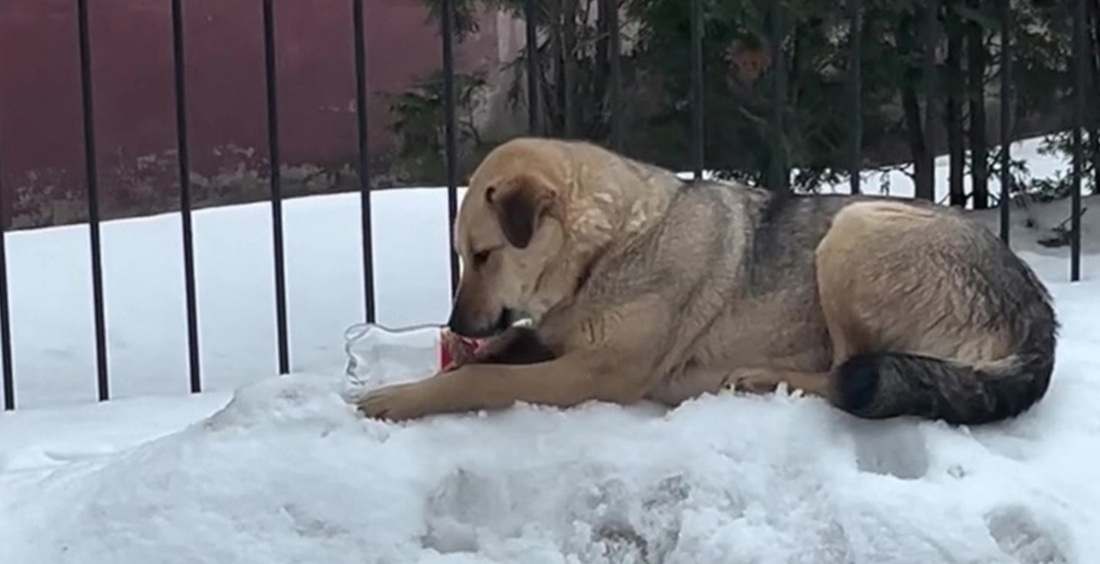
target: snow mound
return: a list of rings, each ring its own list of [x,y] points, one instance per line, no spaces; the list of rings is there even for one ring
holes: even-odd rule
[[[1083,358],[1066,358],[1046,403],[1016,421],[970,431],[927,422],[897,421],[870,423],[849,418],[817,400],[782,394],[768,397],[706,396],[674,410],[591,404],[567,411],[527,406],[497,413],[437,417],[413,423],[393,424],[361,419],[341,398],[338,378],[318,375],[291,375],[241,388],[222,410],[178,432],[98,459],[70,462],[0,501],[0,514],[19,517],[0,521],[0,538],[23,551],[5,562],[30,563],[403,563],[732,562],[818,563],[1067,563],[1097,559],[1100,497],[1096,471],[1100,448],[1100,416],[1094,408],[1098,394],[1083,376],[1097,365]]]
[[[1069,284],[1047,275],[1063,323],[1054,380],[1045,400],[1014,421],[971,429],[913,420],[871,422],[854,419],[815,399],[781,394],[763,397],[724,395],[703,397],[670,411],[649,405],[627,408],[595,403],[564,411],[523,405],[502,412],[434,417],[401,425],[362,419],[343,399],[339,374],[302,374],[266,379],[237,389],[230,400],[185,406],[146,400],[67,409],[63,414],[30,411],[8,414],[0,438],[0,562],[19,564],[78,564],[501,563],[1022,564],[1100,563],[1100,374],[1097,282]],[[1065,258],[1025,254],[1043,272],[1064,272]],[[196,409],[204,414],[182,429],[178,421]],[[55,427],[60,416],[72,425]]]

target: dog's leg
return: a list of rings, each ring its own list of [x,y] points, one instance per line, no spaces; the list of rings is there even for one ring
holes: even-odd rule
[[[773,392],[780,383],[786,383],[789,388],[801,390],[805,395],[824,396],[828,393],[828,373],[804,372],[780,369],[762,368],[744,368],[732,370],[724,370],[692,367],[687,369],[680,375],[656,386],[647,394],[647,398],[666,405],[673,406],[703,394],[716,394],[729,390],[749,393],[764,394]]]
[[[371,392],[357,402],[357,408],[367,416],[397,420],[413,419],[433,414],[507,408],[517,402],[547,405],[565,408],[593,400],[627,404],[640,400],[660,374],[653,343],[659,339],[669,311],[659,296],[651,295],[607,311],[562,321],[565,327],[577,327],[561,346],[566,352],[551,360],[526,364],[470,364],[412,383],[389,386]],[[535,347],[521,338],[516,341],[514,361],[529,360],[550,351],[542,345]],[[502,353],[498,358],[507,359],[508,355]],[[545,329],[554,335],[555,329]]]
[[[471,364],[416,382],[385,387],[371,392],[357,402],[358,409],[367,416],[398,421],[418,418],[434,414],[466,412],[484,409],[504,409],[518,402],[564,407],[572,407],[590,400],[630,401],[620,396],[614,387],[615,374],[598,373],[575,355],[542,363],[519,365],[491,364]]]
[[[798,390],[808,395],[827,398],[829,393],[829,372],[804,372],[778,369],[762,368],[747,368],[733,371],[727,381],[725,387],[738,391],[759,394],[773,393],[780,384],[785,383],[791,391]]]

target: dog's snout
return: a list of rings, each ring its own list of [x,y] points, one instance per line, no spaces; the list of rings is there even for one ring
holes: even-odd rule
[[[501,332],[501,320],[502,316],[495,317],[490,319],[483,319],[479,316],[473,316],[469,315],[463,310],[459,308],[454,308],[448,320],[447,326],[450,331],[463,337],[478,339],[491,337]]]
[[[454,333],[461,336],[469,336],[470,326],[467,316],[457,307],[453,307],[447,322],[446,325],[449,330]]]
[[[508,327],[513,316],[508,309],[494,311],[484,311],[464,306],[463,300],[456,300],[447,322],[447,327],[451,332],[464,337],[477,339],[491,337],[498,334]]]
[[[472,307],[461,287],[453,304],[447,323],[447,328],[452,332],[463,337],[474,338],[480,338],[486,331],[485,323],[477,313],[477,308]]]

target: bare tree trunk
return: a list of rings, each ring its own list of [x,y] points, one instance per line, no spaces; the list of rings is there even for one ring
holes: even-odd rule
[[[902,102],[911,156],[914,166],[914,181],[916,197],[920,198],[934,187],[933,167],[928,162],[933,160],[926,145],[922,121],[922,114],[916,90],[912,85],[902,85]]]
[[[920,31],[920,40],[922,56],[922,66],[921,79],[925,102],[923,126],[923,153],[915,164],[917,169],[915,180],[915,198],[931,201],[935,200],[935,133],[934,129],[937,94],[935,56],[937,23],[936,16],[936,6],[932,4],[925,4],[918,10],[921,18]]]
[[[966,198],[964,185],[965,171],[965,131],[963,125],[962,105],[965,94],[965,81],[962,68],[961,54],[963,39],[963,27],[958,15],[954,10],[955,0],[946,0],[945,24],[947,37],[947,54],[945,62],[945,75],[947,90],[944,114],[944,119],[949,157],[949,202],[951,206],[965,206]]]
[[[563,37],[561,54],[563,62],[563,83],[562,87],[565,96],[563,105],[565,134],[566,138],[574,138],[578,135],[577,80],[577,18],[578,0],[563,0],[562,31]]]
[[[924,125],[917,89],[922,82],[922,74],[918,66],[910,64],[904,67],[900,90],[907,139],[914,168],[915,194],[919,197],[934,188],[933,165],[934,161],[927,146]],[[899,48],[903,54],[916,54],[920,52],[923,45],[917,41],[915,27],[915,14],[903,14],[898,26]]]
[[[563,4],[562,0],[557,0],[550,3],[548,42],[547,43],[547,56],[549,60],[549,80],[545,81],[547,90],[546,101],[546,115],[547,135],[558,136],[562,135],[564,128],[565,84],[563,50],[563,16],[562,12]]]
[[[984,31],[979,23],[971,21],[967,23],[968,83],[969,96],[968,107],[970,116],[969,133],[971,156],[973,209],[985,209],[989,207],[989,193],[988,186],[989,170],[988,155],[989,151],[986,130],[986,117],[985,74],[987,66],[987,54],[984,42]],[[981,8],[981,0],[967,0],[967,6],[975,11]]]
[[[596,98],[601,105],[599,113],[601,124],[609,123],[611,112],[622,110],[611,106],[609,80],[611,72],[612,32],[610,25],[612,17],[610,12],[616,8],[617,1],[595,0],[597,4],[597,31],[598,35],[594,84],[595,82],[595,92],[602,94]],[[604,136],[606,131],[600,131],[600,137]]]

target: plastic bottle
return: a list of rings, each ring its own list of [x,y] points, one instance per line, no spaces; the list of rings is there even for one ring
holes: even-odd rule
[[[448,332],[446,328],[436,325],[422,325],[392,328],[375,323],[361,323],[349,327],[345,332],[345,351],[348,358],[345,371],[346,383],[349,388],[356,389],[374,388],[395,383],[417,380],[433,375],[453,361],[452,347],[459,346],[469,353],[476,349],[478,342],[462,338]]]

